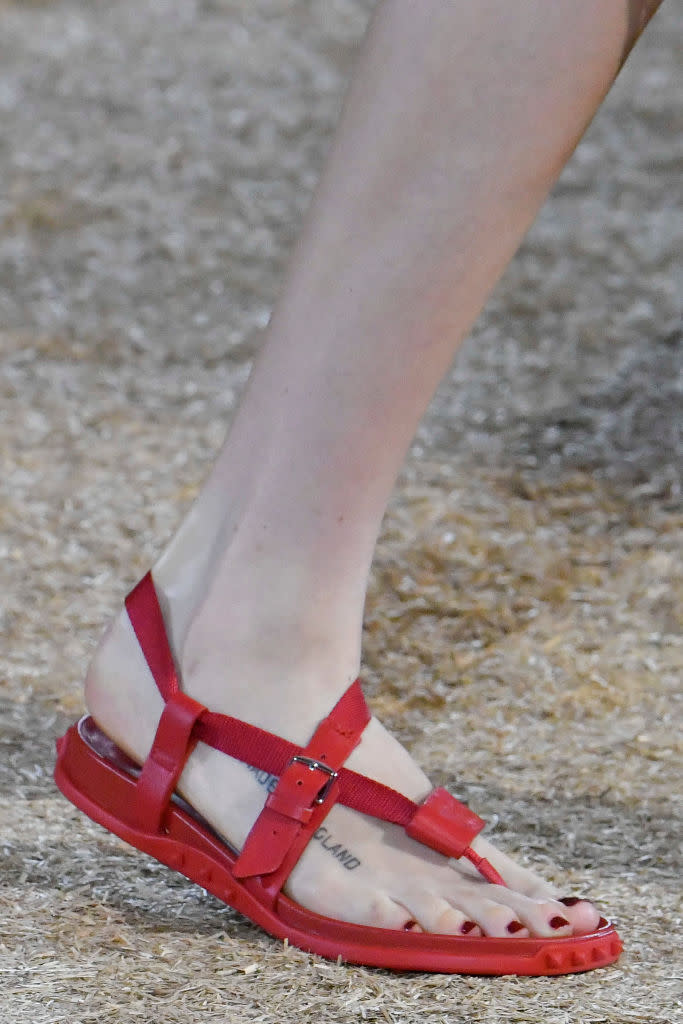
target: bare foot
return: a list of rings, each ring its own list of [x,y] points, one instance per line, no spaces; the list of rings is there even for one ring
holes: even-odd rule
[[[307,908],[333,918],[380,927],[409,928],[439,933],[562,937],[594,931],[600,914],[587,901],[565,904],[554,898],[553,888],[480,837],[472,845],[496,867],[510,888],[486,884],[469,865],[451,861],[408,838],[403,829],[336,804],[304,852],[286,884],[286,894]],[[209,707],[265,728],[303,746],[356,674],[347,672],[342,678],[321,647],[313,644],[306,658],[300,646],[284,670],[282,637],[293,639],[288,631],[261,633],[261,645],[237,642],[229,609],[222,612],[223,627],[217,634],[215,621],[199,612],[179,658],[183,690]],[[88,709],[104,731],[140,763],[149,751],[163,703],[141,652],[126,613],[122,611],[107,632],[93,660],[85,685]],[[236,849],[240,849],[275,779],[200,743],[190,758],[178,786],[182,795]],[[346,766],[387,784],[419,802],[431,789],[430,782],[403,747],[373,717]]]

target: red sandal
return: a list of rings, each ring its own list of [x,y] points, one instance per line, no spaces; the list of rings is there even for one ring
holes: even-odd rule
[[[209,711],[180,690],[153,581],[149,572],[125,600],[128,614],[155,681],[166,702],[148,758],[140,769],[86,716],[57,741],[56,783],[64,795],[94,820],[134,846],[187,876],[278,938],[324,957],[386,968],[468,974],[554,975],[582,971],[611,964],[623,949],[615,929],[603,918],[594,933],[557,939],[442,935],[355,925],[316,914],[289,899],[281,890],[302,852],[336,801],[369,815],[403,826],[408,835],[448,857],[469,859],[487,881],[505,884],[492,866],[469,847],[485,822],[443,789],[435,789],[419,806],[391,788],[342,767],[371,718],[358,682],[353,683],[303,749],[252,725]],[[279,779],[238,855],[174,791],[186,761],[199,740]]]

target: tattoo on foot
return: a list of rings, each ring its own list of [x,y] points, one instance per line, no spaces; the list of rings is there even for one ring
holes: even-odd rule
[[[248,769],[255,777],[258,784],[266,788],[268,793],[272,793],[276,787],[279,780],[279,776],[273,775],[248,764]]]
[[[313,834],[313,839],[319,841],[322,847],[330,853],[348,870],[353,870],[358,867],[361,863],[360,859],[355,856],[339,842],[335,842],[333,837],[326,827],[322,826]]]
[[[321,846],[339,861],[349,871],[353,870],[361,864],[361,860],[355,856],[340,842],[336,842],[333,836],[325,826],[321,826],[313,835],[313,839],[320,842]],[[248,769],[254,776],[259,785],[263,786],[270,794],[274,791],[279,780],[277,776],[249,765]]]

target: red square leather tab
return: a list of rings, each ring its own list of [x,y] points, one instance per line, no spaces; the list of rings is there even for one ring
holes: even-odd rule
[[[412,819],[406,827],[406,833],[413,838],[449,857],[459,858],[483,828],[485,823],[480,817],[442,788],[436,788],[418,808]]]

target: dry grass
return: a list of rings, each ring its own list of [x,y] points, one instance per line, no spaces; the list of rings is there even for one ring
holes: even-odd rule
[[[664,508],[640,508],[588,478],[540,486],[532,501],[514,495],[509,476],[488,473],[453,475],[453,464],[424,463],[408,471],[387,518],[369,600],[366,643],[368,686],[374,708],[399,732],[437,779],[465,796],[491,820],[498,840],[571,890],[591,892],[618,919],[628,950],[617,966],[587,976],[541,980],[423,977],[329,964],[273,941],[208,895],[88,822],[56,793],[49,777],[51,740],[80,703],[77,680],[38,683],[30,696],[15,685],[5,686],[6,747],[2,815],[5,862],[1,905],[7,1020],[113,1022],[156,1019],[277,1022],[294,1012],[298,1020],[472,1022],[569,1022],[668,1024],[676,1019],[677,854],[674,785],[679,738],[674,711],[683,649],[670,612],[680,599],[680,517]],[[88,591],[73,606],[49,616],[50,635],[68,636],[70,618],[87,617]],[[646,513],[657,544],[647,544],[634,519]],[[39,634],[47,625],[37,604],[26,612]],[[46,597],[36,580],[35,602]]]

